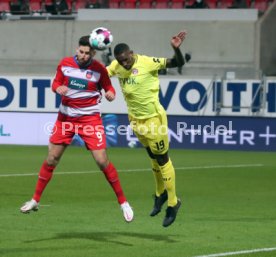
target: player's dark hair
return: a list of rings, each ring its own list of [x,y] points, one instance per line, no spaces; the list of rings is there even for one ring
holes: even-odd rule
[[[118,55],[126,51],[129,51],[130,49],[128,45],[124,43],[120,43],[116,45],[114,49],[114,56]]]
[[[82,36],[79,40],[79,46],[90,46],[88,47],[92,48],[89,42],[89,35],[85,35],[87,36]]]

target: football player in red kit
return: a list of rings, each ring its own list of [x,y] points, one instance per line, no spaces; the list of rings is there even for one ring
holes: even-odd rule
[[[110,80],[106,69],[103,65],[93,58],[96,52],[89,44],[89,36],[84,36],[79,39],[79,44],[76,55],[71,57],[66,57],[59,63],[55,77],[52,84],[52,90],[61,95],[61,103],[59,109],[58,116],[50,138],[48,156],[41,166],[34,194],[31,200],[25,203],[19,210],[23,213],[27,213],[38,210],[40,199],[43,192],[52,177],[54,170],[62,156],[66,148],[71,142],[74,135],[77,134],[82,138],[85,143],[86,147],[91,153],[98,166],[102,171],[113,190],[121,207],[123,213],[124,219],[128,222],[132,221],[134,216],[133,211],[126,198],[121,187],[117,171],[113,165],[109,160],[106,151],[106,140],[100,112],[99,105],[101,98],[101,90],[105,90],[105,98],[109,101],[115,100],[115,92]]]

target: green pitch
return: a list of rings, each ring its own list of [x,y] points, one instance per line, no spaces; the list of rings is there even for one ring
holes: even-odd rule
[[[41,206],[38,212],[24,215],[19,212],[19,207],[32,196],[36,182],[38,170],[47,153],[47,147],[0,146],[0,257],[148,257],[193,257],[197,256],[212,257],[223,256],[252,257],[276,257],[276,153],[252,152],[171,150],[170,154],[176,170],[178,196],[182,199],[182,206],[174,224],[166,229],[162,227],[165,207],[157,217],[149,217],[153,202],[152,196],[154,187],[153,177],[149,168],[150,164],[143,149],[128,149],[112,148],[108,150],[109,156],[118,169],[122,185],[130,203],[134,207],[135,217],[133,222],[128,224],[123,219],[121,212],[110,187],[96,166],[88,151],[83,148],[71,147],[65,153],[56,171],[41,200]]]

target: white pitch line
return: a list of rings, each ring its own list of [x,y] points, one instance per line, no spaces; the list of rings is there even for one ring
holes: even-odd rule
[[[234,168],[253,167],[261,167],[265,165],[263,164],[237,164],[233,165],[219,165],[201,166],[181,167],[175,167],[176,170],[193,170],[210,169],[229,168]],[[99,170],[92,170],[90,171],[82,171],[62,172],[55,172],[55,175],[66,175],[85,174],[91,174],[98,173],[101,171]],[[3,177],[15,177],[36,176],[39,174],[37,173],[20,173],[14,174],[10,173],[12,174],[0,174],[0,178]],[[151,169],[146,168],[148,169],[142,168],[144,169],[133,169],[119,170],[119,172],[129,172],[146,171],[150,171]]]
[[[276,247],[272,247],[274,248],[264,248],[258,249],[246,250],[233,252],[229,252],[214,254],[208,255],[192,256],[195,257],[221,257],[237,255],[242,254],[254,253],[261,252],[267,252],[276,251]]]

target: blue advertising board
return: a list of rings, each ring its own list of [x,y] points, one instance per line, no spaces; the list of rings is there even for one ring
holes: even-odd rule
[[[233,117],[203,117],[181,116],[168,116],[170,148],[187,149],[209,149],[232,150],[268,151],[276,151],[276,124],[275,119],[271,118]],[[109,146],[117,146],[124,147],[128,146],[133,147],[139,147],[141,146],[134,134],[130,129],[125,129],[128,124],[128,120],[127,115],[120,114],[118,115],[112,115],[110,114],[103,117],[104,123],[106,128],[107,140]]]

